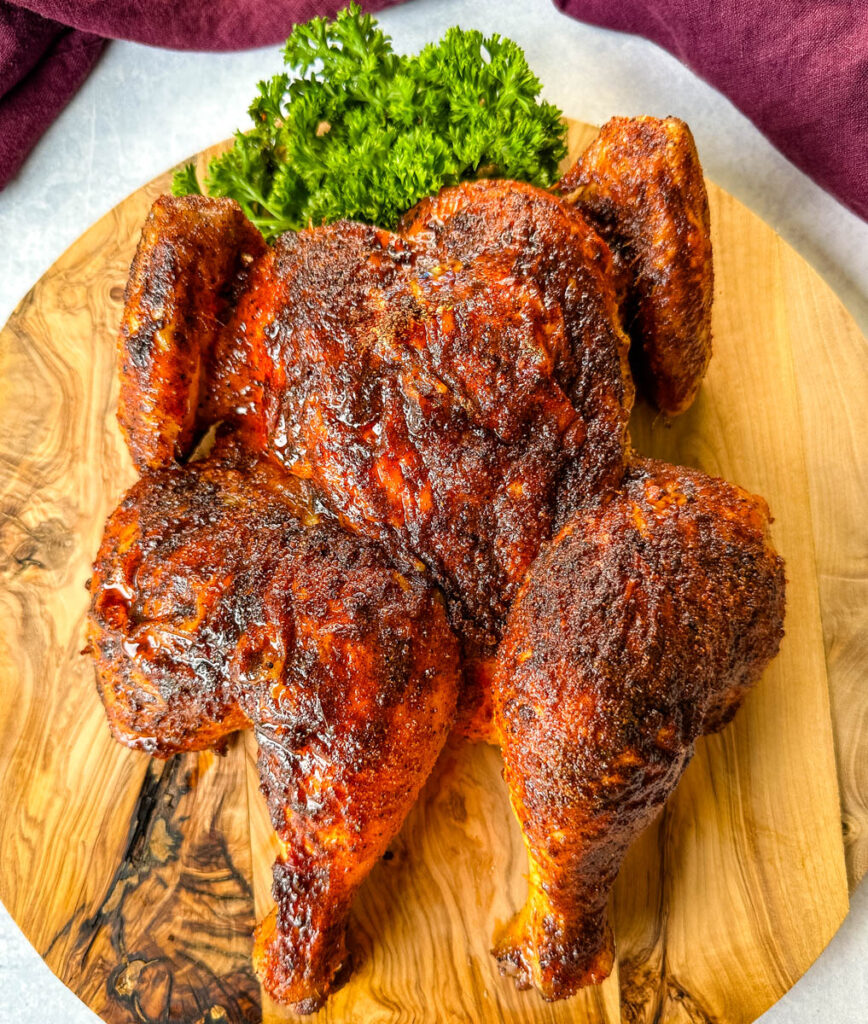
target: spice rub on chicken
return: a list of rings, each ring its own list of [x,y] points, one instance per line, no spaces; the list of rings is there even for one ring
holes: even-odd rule
[[[764,500],[703,473],[638,458],[629,468],[622,488],[579,511],[567,522],[532,568],[509,614],[494,676],[494,704],[512,806],[521,827],[530,860],[528,903],[498,939],[494,955],[521,988],[534,984],[547,999],[562,998],[608,975],[613,963],[612,938],[606,916],[609,892],[630,842],[652,821],[690,761],[697,737],[725,726],[780,645],[785,587],[783,564],[768,541],[769,512]]]
[[[305,1013],[321,1004],[346,958],[344,931],[352,897],[410,808],[450,728],[503,745],[511,799],[532,863],[529,902],[494,951],[503,969],[555,999],[605,976],[612,963],[604,897],[627,845],[675,785],[699,734],[724,723],[777,648],[783,612],[783,571],[768,542],[766,505],[729,484],[634,456],[626,430],[635,395],[628,349],[640,349],[641,384],[664,413],[682,412],[697,392],[710,354],[711,257],[704,185],[689,130],[676,119],[614,119],[553,191],[503,179],[459,184],[417,204],[393,231],[345,221],[282,235],[268,248],[231,200],[162,197],[154,206],[133,265],[119,347],[121,425],[142,476],[110,518],[91,584],[90,642],[110,723],[118,740],[159,755],[213,745],[235,729],[253,727],[260,743],[260,773],[280,847],[274,886],[276,909],[259,928],[254,961],[268,991]],[[188,461],[200,437],[219,423],[217,448],[205,461]]]
[[[281,852],[274,868],[276,909],[258,930],[255,962],[270,992],[309,1011],[318,1007],[346,957],[345,933],[352,896],[399,829],[432,768],[453,721],[458,682],[458,646],[448,626],[442,595],[419,572],[397,569],[377,546],[317,517],[307,487],[269,463],[220,459],[214,455],[202,462],[145,473],[108,520],[93,579],[89,639],[99,670],[100,689],[113,733],[122,742],[160,757],[210,747],[235,730],[253,728],[259,745],[259,773]]]

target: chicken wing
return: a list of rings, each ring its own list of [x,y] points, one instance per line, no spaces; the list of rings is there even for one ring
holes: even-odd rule
[[[168,466],[190,453],[195,442],[197,412],[205,383],[204,365],[219,329],[234,304],[250,263],[265,250],[264,239],[233,200],[190,196],[180,198],[161,196],[154,202],[144,227],[127,283],[118,347],[118,361],[121,384],[117,417],[138,470]]]
[[[613,249],[622,286],[626,289],[625,318],[636,345],[634,362],[646,391],[660,410],[671,417],[684,411],[694,399],[711,357],[711,313],[713,278],[708,201],[701,168],[690,128],[677,118],[611,118],[557,188],[593,220]]]
[[[431,769],[454,718],[459,658],[440,594],[416,572],[397,570],[376,546],[320,519],[310,502],[309,487],[261,461],[232,468],[210,460],[145,475],[127,494],[108,523],[92,579],[89,642],[97,660],[100,689],[116,739],[158,756],[212,746],[232,731],[253,726],[260,746],[259,769],[281,853],[274,868],[275,910],[260,927],[255,956],[262,981],[273,995],[307,1013],[321,1003],[346,957],[345,934],[352,896],[398,830]]]
[[[608,976],[614,957],[606,914],[608,894],[629,843],[656,815],[690,760],[697,736],[725,725],[777,650],[781,639],[785,585],[782,562],[769,544],[766,502],[734,486],[697,472],[647,460],[631,466],[623,490],[571,518],[535,565],[511,611],[493,682],[495,721],[500,734],[511,803],[523,831],[530,864],[528,901],[497,942],[495,956],[520,987],[535,985],[546,999],[560,999]]]

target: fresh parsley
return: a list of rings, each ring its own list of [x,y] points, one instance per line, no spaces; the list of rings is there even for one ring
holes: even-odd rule
[[[249,113],[255,125],[248,133],[237,132],[231,150],[211,160],[202,189],[191,163],[175,172],[173,194],[205,193],[234,198],[269,240],[284,231],[349,218],[393,228],[400,216],[420,199],[464,178],[509,177],[548,187],[556,179],[558,165],[565,153],[565,129],[558,108],[539,98],[541,84],[529,68],[522,50],[511,40],[455,28],[414,56],[397,55],[375,20],[354,2],[331,21],[319,17],[295,27],[282,50],[289,72],[260,83]]]

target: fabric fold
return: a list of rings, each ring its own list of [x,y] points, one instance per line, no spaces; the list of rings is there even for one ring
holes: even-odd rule
[[[703,0],[554,0],[556,6],[567,14],[600,27],[642,36],[666,49],[731,100],[784,155],[863,219],[868,219],[868,5],[862,0],[777,0],[771,5],[744,0],[728,3]]]
[[[564,13],[600,27],[640,35],[663,47],[728,97],[783,154],[862,218],[868,218],[868,5],[862,0],[778,0],[773,4],[709,0],[553,0]],[[13,177],[34,144],[83,82],[108,39],[119,38],[173,49],[228,51],[280,43],[295,25],[316,15],[333,16],[346,0],[132,0],[123,4],[107,0],[0,0],[0,189]],[[400,0],[368,0],[363,6],[373,13]]]
[[[34,146],[87,77],[105,47],[106,41],[102,37],[62,26],[25,11],[9,11],[6,4],[0,7],[0,86],[3,92],[0,102],[0,188],[4,187],[17,172]]]

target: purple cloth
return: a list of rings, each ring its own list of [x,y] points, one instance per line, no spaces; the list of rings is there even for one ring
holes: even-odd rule
[[[231,51],[284,42],[293,25],[319,15],[331,16],[349,0],[125,0],[0,0],[0,190],[17,172],[31,149],[79,88],[98,59],[108,39],[120,38],[156,46],[189,50]],[[365,10],[376,11],[399,0],[364,0]]]
[[[106,40],[97,35],[68,28],[0,0],[0,190],[12,178],[31,149],[87,76],[103,49]]]
[[[723,93],[754,122],[783,154],[862,218],[868,220],[868,0],[589,0],[555,0],[556,5],[567,14],[602,27],[638,34],[662,46]]]
[[[864,0],[777,0],[770,4],[740,0],[555,0],[556,5],[572,16],[607,28],[639,34],[661,45],[728,96],[784,154],[858,214],[868,220],[868,3]],[[0,189],[15,174],[28,152],[87,76],[109,37],[180,49],[235,50],[283,41],[293,25],[317,14],[332,15],[345,0],[90,0],[0,0]],[[377,11],[397,0],[365,0],[365,8]]]

